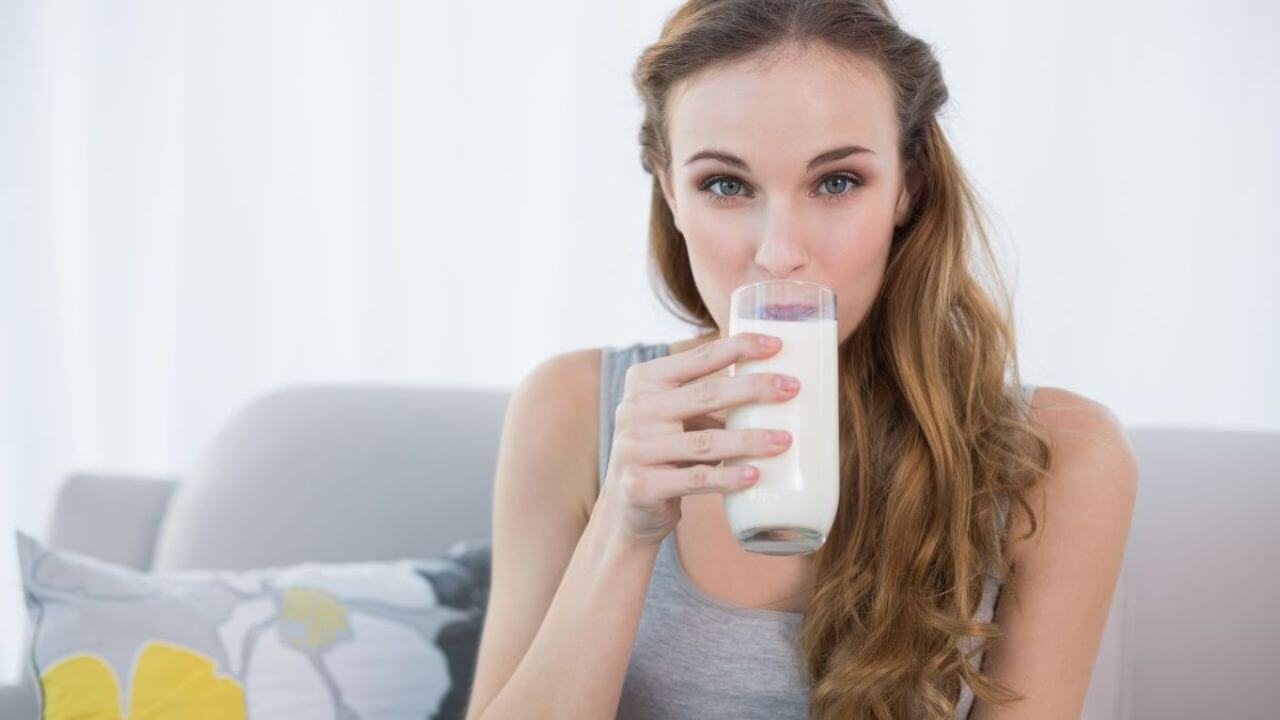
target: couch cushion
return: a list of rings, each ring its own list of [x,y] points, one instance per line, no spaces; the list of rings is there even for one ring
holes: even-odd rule
[[[327,386],[289,389],[266,396],[245,408],[216,436],[177,488],[160,534],[154,567],[161,570],[197,568],[242,569],[307,561],[357,561],[438,554],[459,540],[489,538],[493,475],[508,391],[446,388]]]

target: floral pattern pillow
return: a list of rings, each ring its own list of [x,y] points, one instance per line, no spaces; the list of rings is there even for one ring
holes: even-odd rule
[[[145,573],[68,552],[53,550],[19,532],[18,541],[22,575],[33,626],[31,660],[45,720],[263,719],[461,718],[464,714],[487,597],[488,545],[459,543],[445,557],[365,563],[310,563],[264,570]]]

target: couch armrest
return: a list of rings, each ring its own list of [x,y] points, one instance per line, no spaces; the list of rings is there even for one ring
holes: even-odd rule
[[[79,472],[70,474],[59,489],[49,530],[48,543],[52,547],[73,551],[143,571],[151,569],[158,531],[177,478]]]
[[[48,532],[48,545],[145,571],[151,568],[158,531],[177,478],[168,477],[78,472],[70,474],[59,488]],[[36,718],[38,701],[28,670],[24,665],[19,685],[0,685],[0,720]]]
[[[35,720],[39,717],[38,700],[34,690],[27,680],[17,685],[6,685],[0,684],[0,718],[7,720]]]

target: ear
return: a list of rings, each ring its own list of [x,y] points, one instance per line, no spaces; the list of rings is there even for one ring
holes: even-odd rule
[[[662,193],[667,204],[674,214],[675,207],[675,203],[667,181],[666,172],[660,171],[654,175],[659,183]]]
[[[904,177],[894,213],[894,223],[896,227],[900,227],[907,221],[913,202],[918,196],[921,178],[914,161],[908,164],[904,172]]]
[[[658,181],[664,198],[672,214],[673,220],[678,230],[680,230],[680,221],[676,206],[675,201],[667,181],[667,177],[665,172],[660,171],[654,175]]]

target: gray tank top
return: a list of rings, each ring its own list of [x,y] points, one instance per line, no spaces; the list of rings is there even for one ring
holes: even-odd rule
[[[678,561],[673,532],[661,542],[645,600],[621,695],[617,717],[623,720],[675,720],[683,718],[738,720],[806,719],[808,715],[809,681],[797,640],[803,613],[739,607],[706,594],[694,585]],[[669,354],[669,345],[637,343],[627,347],[604,347],[601,366],[599,483],[605,480],[613,438],[615,409],[622,396],[628,366]],[[976,620],[991,622],[1002,586],[999,579],[988,573]],[[955,719],[968,717],[974,697],[964,681]],[[1007,503],[998,507],[1001,531],[1007,515]],[[1024,398],[1029,402],[1034,386],[1023,385]],[[976,637],[967,648],[976,647]]]

